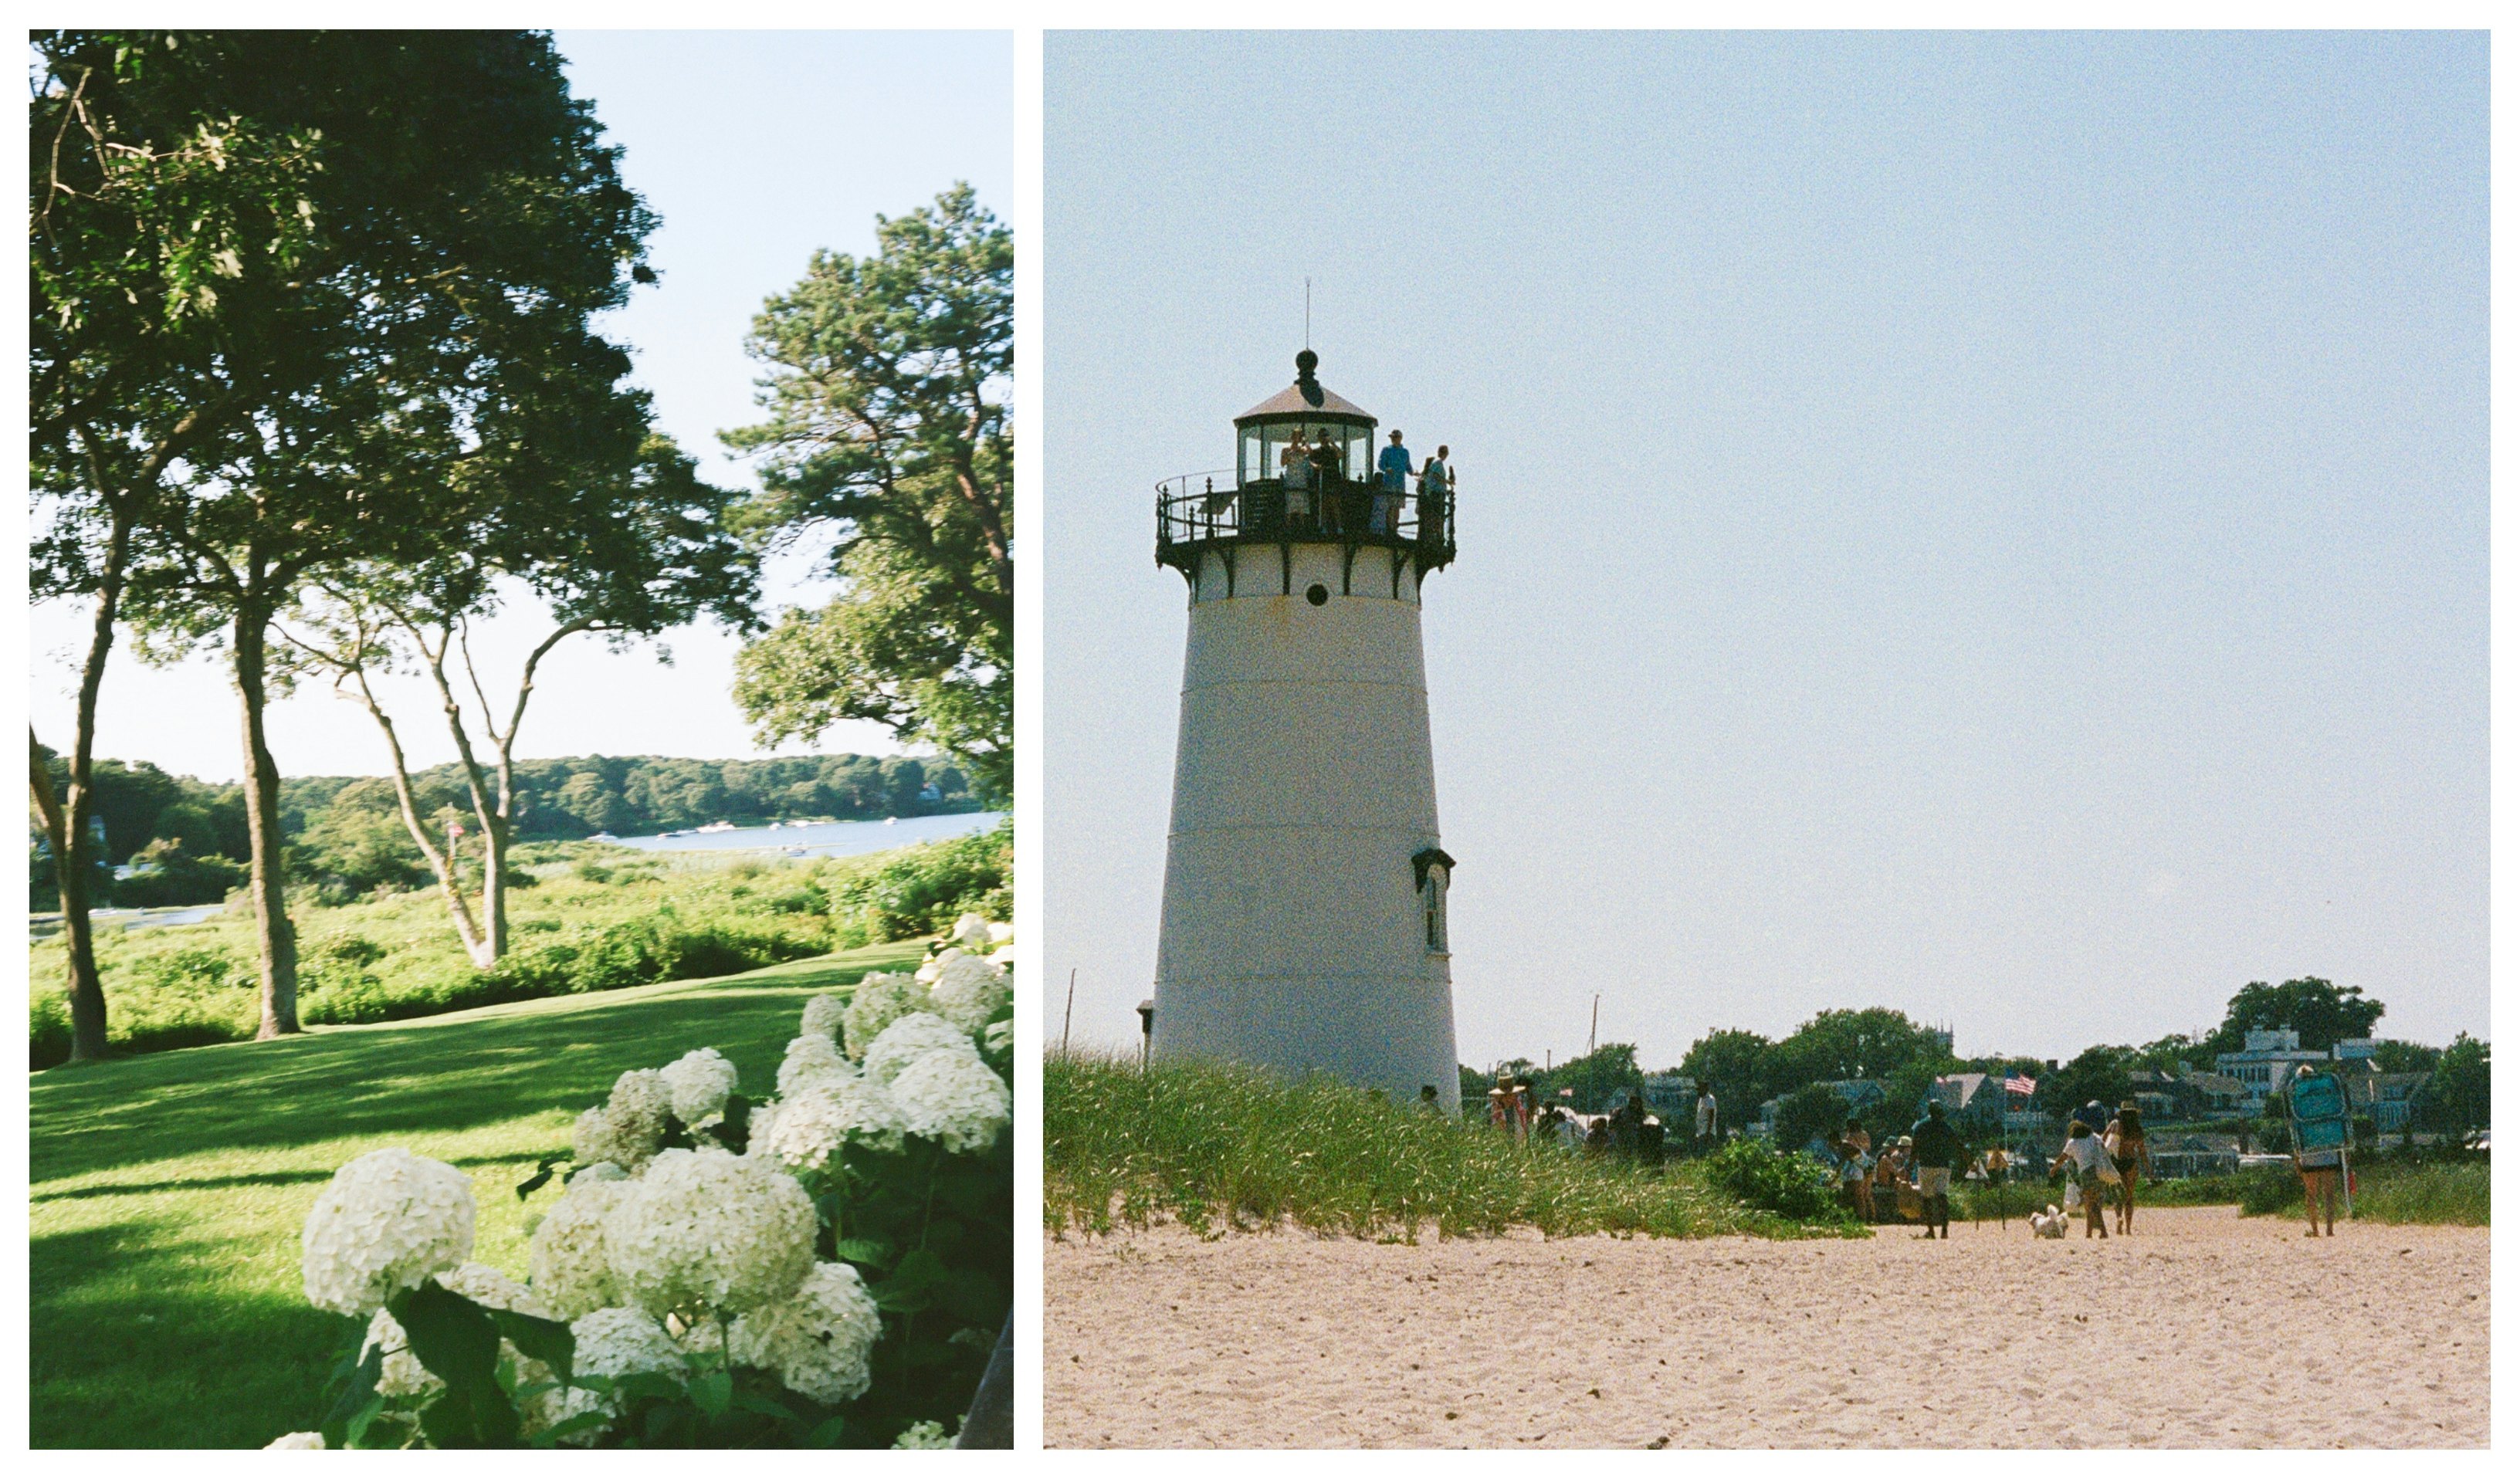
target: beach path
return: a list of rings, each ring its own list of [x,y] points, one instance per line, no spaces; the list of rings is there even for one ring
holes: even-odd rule
[[[2021,1223],[1956,1226],[1949,1241],[1922,1241],[1901,1227],[1853,1242],[1516,1237],[1402,1245],[1285,1232],[1203,1240],[1177,1228],[1099,1238],[1046,1237],[1045,1438],[1050,1447],[2465,1447],[2489,1442],[2489,1231],[2349,1224],[2332,1239],[2305,1239],[2300,1222],[2193,1208],[2143,1210],[2133,1238],[2034,1240]]]

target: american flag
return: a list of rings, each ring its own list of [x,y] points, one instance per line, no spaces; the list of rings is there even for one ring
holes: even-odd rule
[[[2037,1083],[2034,1079],[2021,1075],[2014,1075],[2003,1080],[2002,1087],[2007,1094],[2016,1094],[2026,1097],[2035,1096]]]

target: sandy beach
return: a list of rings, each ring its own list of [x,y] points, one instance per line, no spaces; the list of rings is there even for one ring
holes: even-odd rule
[[[2489,1231],[2346,1225],[2334,1239],[2304,1239],[2299,1223],[2214,1208],[2145,1210],[2134,1238],[2033,1240],[2021,1225],[1956,1226],[1948,1243],[1890,1227],[1866,1241],[1494,1239],[1403,1246],[1286,1232],[1204,1241],[1181,1230],[1046,1240],[1045,1439],[1053,1447],[2472,1447],[2489,1442]],[[2125,1373],[2136,1407],[2062,1394],[2068,1368],[2082,1389],[2106,1367]]]

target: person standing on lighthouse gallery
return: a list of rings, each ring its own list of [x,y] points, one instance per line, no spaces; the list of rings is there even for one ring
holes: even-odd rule
[[[1377,467],[1380,475],[1374,499],[1372,532],[1378,535],[1388,533],[1392,525],[1392,514],[1412,470],[1412,457],[1404,444],[1402,431],[1396,428],[1389,433],[1389,444],[1380,452]]]

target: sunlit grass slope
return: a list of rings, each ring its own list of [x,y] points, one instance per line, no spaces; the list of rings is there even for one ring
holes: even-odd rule
[[[922,942],[876,946],[735,976],[485,1008],[411,1022],[319,1030],[290,1041],[209,1047],[48,1071],[31,1077],[30,1422],[32,1443],[47,1447],[257,1447],[284,1432],[315,1426],[320,1389],[357,1322],[310,1309],[300,1291],[298,1234],[307,1208],[338,1166],[373,1148],[401,1144],[472,1174],[480,1213],[476,1258],[522,1275],[526,1217],[558,1194],[548,1188],[521,1204],[512,1192],[541,1155],[566,1147],[573,1119],[628,1068],[659,1065],[698,1046],[715,1046],[739,1065],[744,1093],[766,1094],[807,996],[918,961]]]

